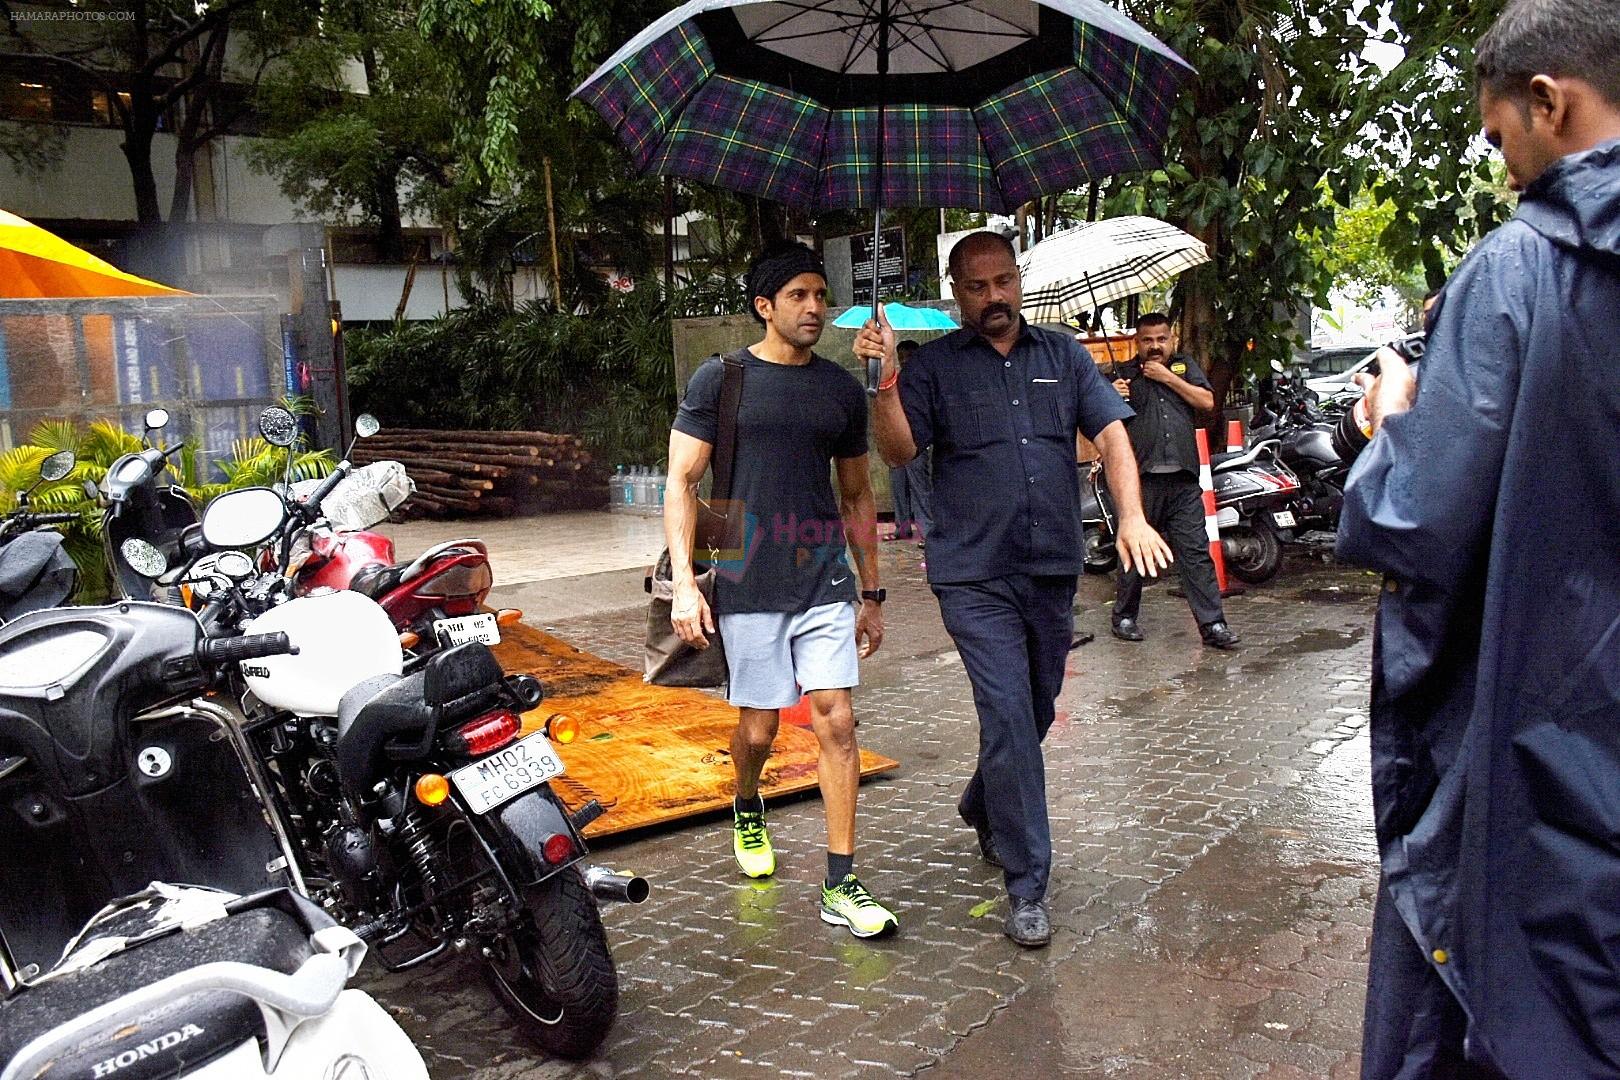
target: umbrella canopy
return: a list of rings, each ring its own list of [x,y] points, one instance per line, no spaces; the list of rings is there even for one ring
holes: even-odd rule
[[[24,219],[0,209],[0,298],[70,298],[120,296],[188,295],[184,292],[124,272]]]
[[[575,93],[602,114],[642,171],[685,178],[771,199],[810,212],[835,208],[901,206],[956,207],[1008,212],[1032,199],[1114,174],[1156,168],[1172,103],[1192,68],[1125,15],[1097,0],[694,0],[656,21],[615,53]]]
[[[1184,271],[1210,261],[1205,243],[1179,229],[1151,217],[1127,216],[1084,224],[1055,234],[1034,246],[1019,259],[1023,283],[1023,314],[1029,321],[1061,321],[1166,283]]]
[[[936,308],[914,307],[899,303],[884,303],[883,309],[890,325],[895,331],[914,330],[952,330],[960,328],[947,312]],[[834,325],[843,328],[857,328],[865,325],[872,317],[873,308],[869,305],[852,306],[834,320]]]

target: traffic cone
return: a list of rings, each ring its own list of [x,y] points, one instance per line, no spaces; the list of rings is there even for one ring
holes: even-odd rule
[[[1217,511],[1212,476],[1208,433],[1203,427],[1194,429],[1200,463],[1199,479],[1205,513],[1205,522],[1210,554],[1215,568],[1218,588],[1223,597],[1241,595],[1243,589],[1231,587],[1228,582],[1219,532]]]
[[[813,725],[809,700],[807,695],[801,695],[799,702],[780,711],[780,720],[789,724],[804,728],[811,728]]]
[[[1244,448],[1244,436],[1242,420],[1232,420],[1227,423],[1226,453],[1233,453],[1241,452]]]

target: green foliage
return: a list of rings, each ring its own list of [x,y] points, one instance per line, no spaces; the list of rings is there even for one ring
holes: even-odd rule
[[[430,322],[398,325],[388,331],[352,333],[348,339],[350,382],[355,409],[374,413],[388,426],[478,430],[489,429],[543,430],[583,435],[597,461],[661,461],[675,405],[671,316],[740,310],[740,288],[724,281],[705,283],[669,297],[658,286],[644,286],[628,294],[612,294],[586,318],[534,301],[513,311],[491,302],[460,310]]]
[[[1498,0],[1459,5],[1430,0],[1397,0],[1391,6],[1333,0],[1130,0],[1125,8],[1194,65],[1200,74],[1175,108],[1167,142],[1167,165],[1144,178],[1114,183],[1107,201],[1107,213],[1143,212],[1169,220],[1206,240],[1213,262],[1181,278],[1175,302],[1187,315],[1187,344],[1209,362],[1217,388],[1234,381],[1243,365],[1260,371],[1273,359],[1286,361],[1295,337],[1295,312],[1307,303],[1326,308],[1335,274],[1352,262],[1326,257],[1344,223],[1362,250],[1354,264],[1364,280],[1400,279],[1419,266],[1443,278],[1447,251],[1458,251],[1497,218],[1492,211],[1463,216],[1452,192],[1471,163],[1463,150],[1477,121],[1466,78],[1468,44],[1500,7]],[[1386,73],[1366,58],[1368,47],[1380,41],[1405,47],[1407,59]],[[1370,186],[1369,205],[1358,218],[1354,198]]]
[[[78,512],[81,520],[66,527],[64,547],[80,569],[80,598],[95,602],[109,594],[110,584],[101,544],[101,510],[85,491],[86,480],[99,486],[118,457],[144,449],[143,441],[108,420],[97,420],[84,429],[69,421],[43,421],[31,432],[28,441],[0,455],[0,510],[15,509],[20,495],[38,483],[40,466],[46,457],[61,450],[72,450],[77,458],[73,471],[61,481],[41,483],[29,496],[29,505],[40,510]],[[221,483],[200,482],[195,444],[187,443],[170,461],[175,483],[202,509],[223,492],[249,486],[266,486],[281,482],[287,461],[286,452],[257,438],[234,442],[231,458],[218,462],[227,479]],[[329,451],[294,452],[293,480],[327,475],[335,464]]]

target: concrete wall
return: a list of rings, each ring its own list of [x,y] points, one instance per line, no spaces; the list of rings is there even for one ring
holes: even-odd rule
[[[673,320],[674,362],[677,396],[683,398],[686,385],[695,369],[708,357],[757,343],[764,336],[759,323],[749,316],[735,315]],[[829,325],[816,349],[817,354],[839,363],[852,373],[865,386],[865,368],[856,362],[852,350],[857,330],[841,328]],[[871,475],[880,513],[892,512],[893,505],[888,468],[877,454],[874,446],[871,452]],[[942,331],[904,331],[901,336],[924,342],[940,336]],[[844,309],[832,310],[829,317],[836,318]]]

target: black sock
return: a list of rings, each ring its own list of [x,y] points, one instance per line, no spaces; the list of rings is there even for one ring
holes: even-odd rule
[[[837,854],[829,851],[827,857],[827,872],[826,887],[830,889],[838,885],[852,872],[854,861],[854,854]]]
[[[763,814],[765,809],[762,797],[757,792],[756,795],[746,800],[739,796],[734,796],[733,804],[734,808],[734,814],[747,813]]]

